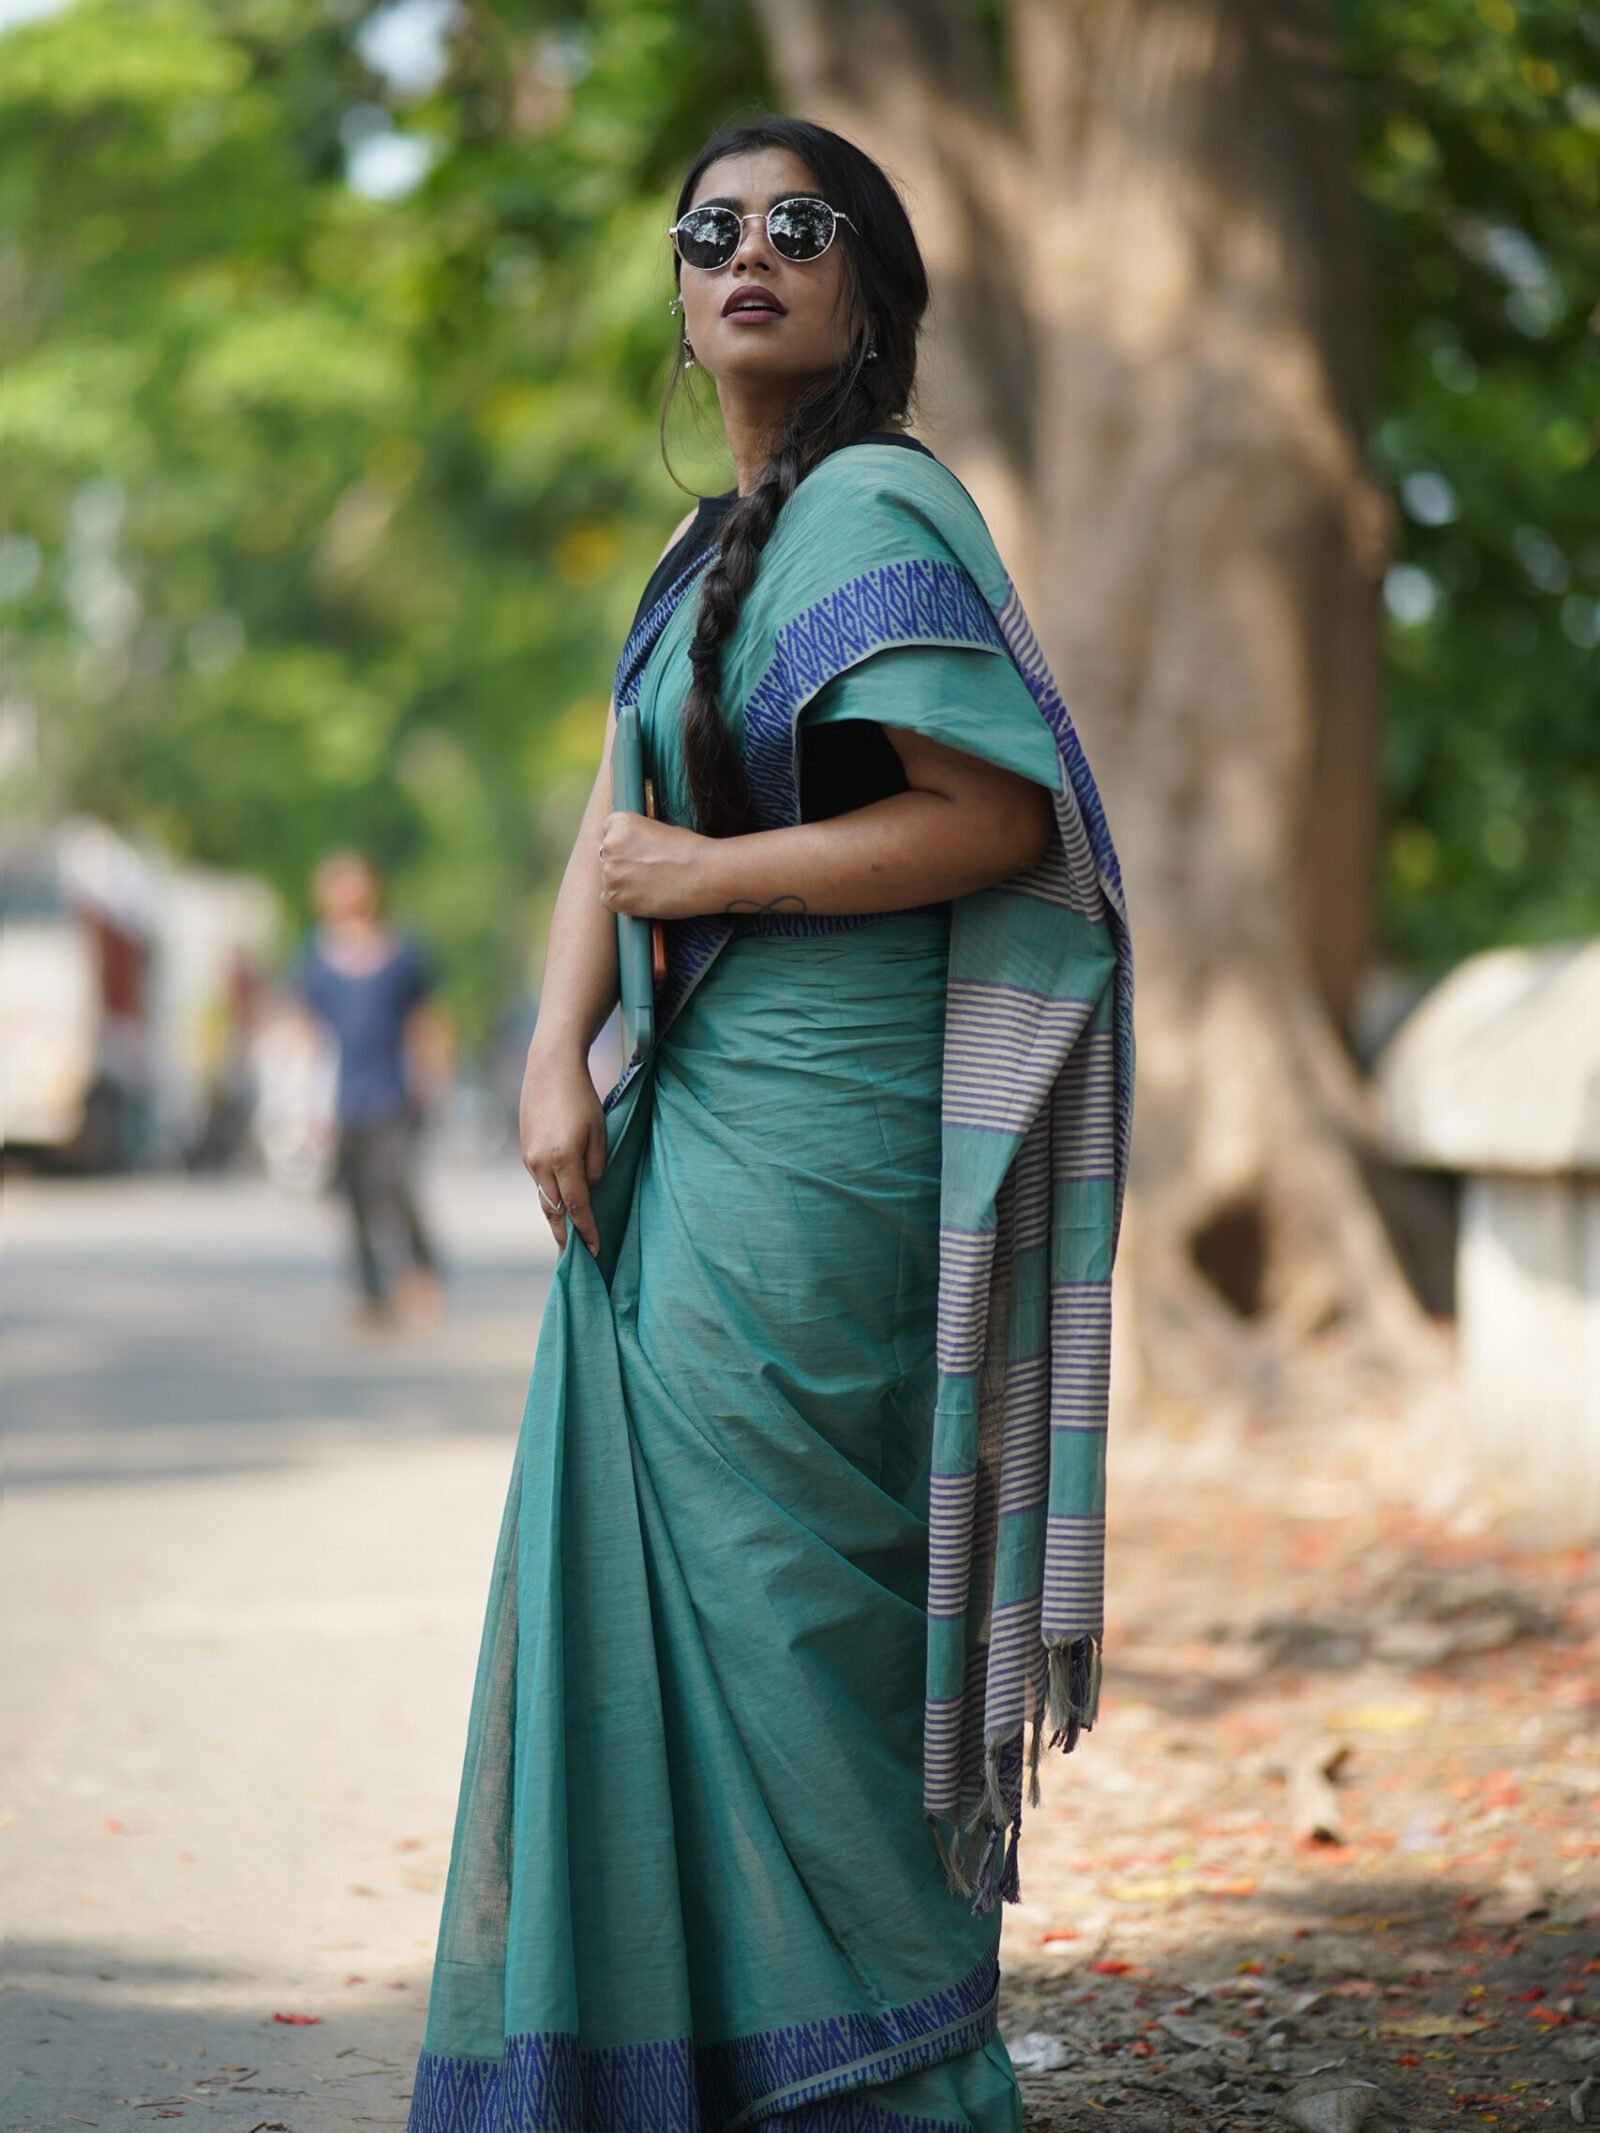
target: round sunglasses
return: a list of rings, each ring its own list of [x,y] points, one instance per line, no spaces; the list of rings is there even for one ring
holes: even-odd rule
[[[774,250],[787,260],[805,263],[819,258],[831,247],[839,221],[857,227],[849,216],[834,210],[825,200],[811,196],[798,196],[775,202],[765,213],[766,232]],[[725,267],[739,250],[745,221],[759,218],[759,210],[742,216],[724,206],[707,206],[690,210],[667,230],[682,261],[704,271]]]

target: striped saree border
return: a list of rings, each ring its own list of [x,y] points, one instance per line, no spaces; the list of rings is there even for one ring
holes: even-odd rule
[[[812,2104],[835,2098],[839,2108],[822,2122],[842,2128],[881,2128],[883,2133],[919,2133],[923,2123],[880,2111],[878,2119],[847,2116],[851,2093],[982,2047],[997,2033],[998,1957],[990,1954],[960,1980],[898,2007],[803,2022],[721,2043],[697,2045],[687,2038],[616,2047],[584,2047],[571,2034],[548,2032],[512,2036],[500,2060],[459,2058],[422,2051],[406,2133],[736,2133],[759,2124],[765,2130]]]

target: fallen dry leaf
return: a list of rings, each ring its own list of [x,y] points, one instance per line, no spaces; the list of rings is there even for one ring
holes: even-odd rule
[[[1383,1734],[1412,1730],[1429,1724],[1434,1715],[1432,1705],[1414,1701],[1383,1701],[1360,1704],[1326,1713],[1327,1723],[1334,1728]]]
[[[1385,2021],[1380,2026],[1385,2034],[1421,2038],[1471,2035],[1493,2025],[1492,2019],[1482,2019],[1445,2012],[1439,2012]]]

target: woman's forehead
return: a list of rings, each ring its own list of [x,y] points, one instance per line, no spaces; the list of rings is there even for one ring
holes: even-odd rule
[[[739,212],[763,211],[794,192],[814,189],[810,175],[803,164],[783,150],[719,159],[702,176],[692,205],[699,206],[728,206]]]

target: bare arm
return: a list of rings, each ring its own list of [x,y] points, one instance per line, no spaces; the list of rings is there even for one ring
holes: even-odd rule
[[[519,1106],[522,1160],[545,1197],[560,1204],[557,1213],[543,1208],[558,1247],[566,1245],[567,1214],[589,1250],[598,1253],[598,1236],[589,1202],[589,1190],[604,1172],[605,1116],[589,1075],[587,1052],[618,999],[619,979],[615,916],[603,901],[598,849],[611,806],[610,754],[615,728],[615,702],[610,706],[598,770],[564,873],[551,919],[537,1021],[526,1062]],[[663,559],[694,520],[691,510],[668,539]]]
[[[619,812],[605,818],[602,891],[611,908],[660,918],[774,910],[836,915],[890,911],[971,893],[1037,864],[1048,849],[1053,827],[1052,799],[1041,785],[961,751],[907,731],[885,728],[902,761],[911,789],[832,819],[719,840]]]
[[[551,918],[537,1022],[530,1049],[530,1060],[576,1057],[586,1063],[588,1051],[618,998],[619,974],[615,916],[602,904],[598,852],[602,825],[611,808],[610,752],[615,730],[615,703],[608,710],[601,760],[564,873]]]

